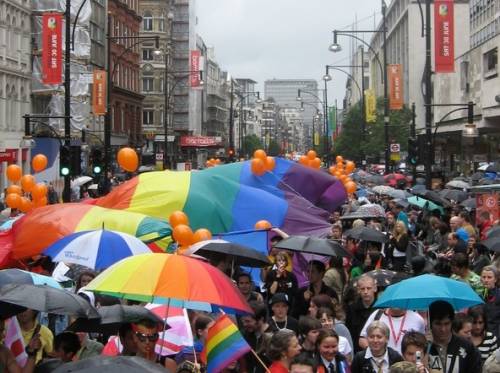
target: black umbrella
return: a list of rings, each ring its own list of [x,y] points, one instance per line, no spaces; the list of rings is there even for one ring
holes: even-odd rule
[[[491,251],[500,252],[500,236],[491,236],[493,237],[488,237],[487,239],[481,242],[481,244]]]
[[[340,244],[333,240],[302,236],[291,236],[288,238],[284,239],[277,243],[274,247],[288,250],[321,255],[328,256],[338,256],[349,257],[352,255],[344,249]]]
[[[160,365],[136,356],[124,356],[110,357],[100,355],[78,361],[64,364],[57,368],[53,373],[131,373],[170,373],[170,371]]]
[[[485,234],[487,239],[500,236],[500,226],[494,226],[487,230]]]
[[[252,267],[266,267],[272,264],[266,255],[260,252],[248,247],[235,243],[223,240],[216,239],[214,240],[210,240],[202,241],[191,246],[185,251],[184,255],[196,254],[205,257],[209,259],[215,255],[229,256],[234,260],[234,264],[237,265]]]
[[[478,181],[484,177],[484,172],[476,172],[470,176],[470,179],[473,181]]]
[[[347,231],[345,233],[346,236],[360,240],[375,242],[384,243],[388,241],[388,236],[383,233],[375,229],[368,227],[363,226],[363,227],[354,228]]]
[[[62,315],[72,315],[80,317],[95,318],[100,318],[99,314],[96,309],[89,304],[85,299],[69,291],[57,289],[44,285],[13,284],[9,284],[0,287],[0,298],[3,302],[31,309],[38,311]]]
[[[365,275],[367,275],[372,278],[376,280],[376,283],[378,287],[386,287],[392,284],[392,280],[397,273],[397,272],[392,271],[384,269],[377,269],[365,273]],[[357,284],[357,280],[360,278],[359,277],[354,279],[352,283],[356,288]]]
[[[457,202],[461,202],[467,199],[468,197],[467,193],[462,190],[454,189],[443,189],[443,190],[439,192],[439,195],[444,198],[448,200]]]
[[[460,205],[461,206],[471,210],[474,209],[476,209],[477,204],[476,203],[476,198],[472,197],[461,202]]]
[[[500,172],[500,163],[496,162],[493,164],[488,166],[485,171],[488,172]]]
[[[423,196],[423,197],[444,207],[450,207],[451,203],[447,200],[440,196],[438,192],[431,190],[427,190]]]
[[[385,182],[383,175],[373,174],[371,175],[366,177],[366,181],[377,185],[383,185]]]
[[[137,322],[143,320],[149,320],[156,324],[163,325],[163,321],[151,311],[141,306],[131,306],[116,304],[117,305],[99,307],[98,312],[101,318],[97,319],[79,318],[68,327],[68,330],[76,332],[90,332],[101,333],[109,335],[116,334],[122,324]]]

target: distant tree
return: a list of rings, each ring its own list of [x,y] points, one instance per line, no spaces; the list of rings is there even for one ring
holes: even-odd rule
[[[268,148],[267,154],[271,156],[279,156],[281,152],[281,148],[279,144],[274,140],[271,140]]]
[[[246,135],[243,140],[243,149],[244,154],[247,158],[251,158],[255,150],[259,149],[263,149],[263,145],[261,141],[255,134],[250,134],[252,135]]]

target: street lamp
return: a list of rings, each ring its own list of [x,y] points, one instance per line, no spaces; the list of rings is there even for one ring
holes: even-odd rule
[[[328,162],[328,147],[329,143],[328,138],[328,121],[327,114],[328,116],[327,109],[328,111],[327,104],[327,94],[326,79],[325,82],[325,88],[323,90],[324,97],[322,101],[318,96],[311,92],[302,89],[298,89],[297,100],[302,101],[301,92],[307,93],[317,99],[319,103],[323,106],[324,126],[324,148],[323,155],[325,158],[325,162],[329,163]]]
[[[351,37],[357,40],[368,47],[372,52],[379,65],[383,76],[384,94],[384,137],[385,149],[384,153],[385,163],[385,173],[388,173],[390,160],[389,137],[389,129],[390,125],[388,91],[387,76],[387,38],[386,15],[386,5],[384,0],[382,0],[382,30],[352,30],[354,31],[336,30],[333,31],[333,43],[329,46],[329,50],[333,52],[337,52],[341,50],[341,48],[337,41],[337,35],[343,35]],[[382,64],[377,54],[371,46],[371,45],[355,35],[357,33],[383,33],[383,56],[384,64]]]

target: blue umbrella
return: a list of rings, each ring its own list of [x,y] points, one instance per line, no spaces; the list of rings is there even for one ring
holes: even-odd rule
[[[56,242],[50,246],[44,251],[44,255],[50,256],[54,262],[64,262],[82,265],[97,270],[104,269],[125,258],[134,255],[146,253],[151,253],[149,247],[136,237],[120,232],[106,230],[87,231],[77,232],[69,235]]]
[[[47,285],[54,288],[62,289],[61,285],[52,277],[42,275],[18,269],[5,269],[0,271],[0,286],[11,284],[20,284],[43,285]]]
[[[433,301],[441,300],[449,302],[456,310],[462,309],[483,303],[481,299],[472,289],[467,283],[439,276],[426,274],[402,281],[388,287],[378,299],[374,306],[380,308],[395,308],[415,310],[426,310]]]

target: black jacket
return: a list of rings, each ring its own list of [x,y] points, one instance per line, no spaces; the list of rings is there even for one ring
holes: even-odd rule
[[[306,301],[304,297],[305,292],[310,289],[310,285],[299,289],[296,295],[293,308],[292,315],[298,320],[300,316],[307,315],[310,303],[310,299]],[[315,293],[310,297],[321,294],[325,294],[338,301],[338,296],[335,290],[326,285],[327,284],[322,283],[319,293]]]
[[[374,310],[373,305],[367,308],[365,308],[360,297],[354,303],[350,304],[346,307],[346,321],[345,323],[352,337],[353,341],[353,348],[354,352],[360,351],[360,348],[358,342],[360,334],[367,320],[371,314]]]
[[[363,350],[356,353],[352,362],[351,369],[351,373],[375,373],[377,372],[373,369],[373,365],[370,359],[365,359],[366,350]],[[392,366],[393,364],[403,360],[402,356],[396,351],[389,347],[387,347],[388,350],[389,366]]]
[[[446,371],[443,373],[470,373],[477,372],[481,365],[481,357],[479,352],[472,343],[462,338],[453,335],[447,348],[447,356]],[[429,368],[432,372],[433,369],[442,370],[442,363],[439,355],[438,348],[435,344],[431,344],[429,351]]]
[[[337,354],[335,360],[335,372],[338,373],[346,373],[349,371],[348,368],[348,363],[346,359],[342,354],[338,353]],[[316,373],[329,373],[328,367],[324,365],[320,355],[318,353],[315,358],[316,364],[317,370],[316,368]]]

